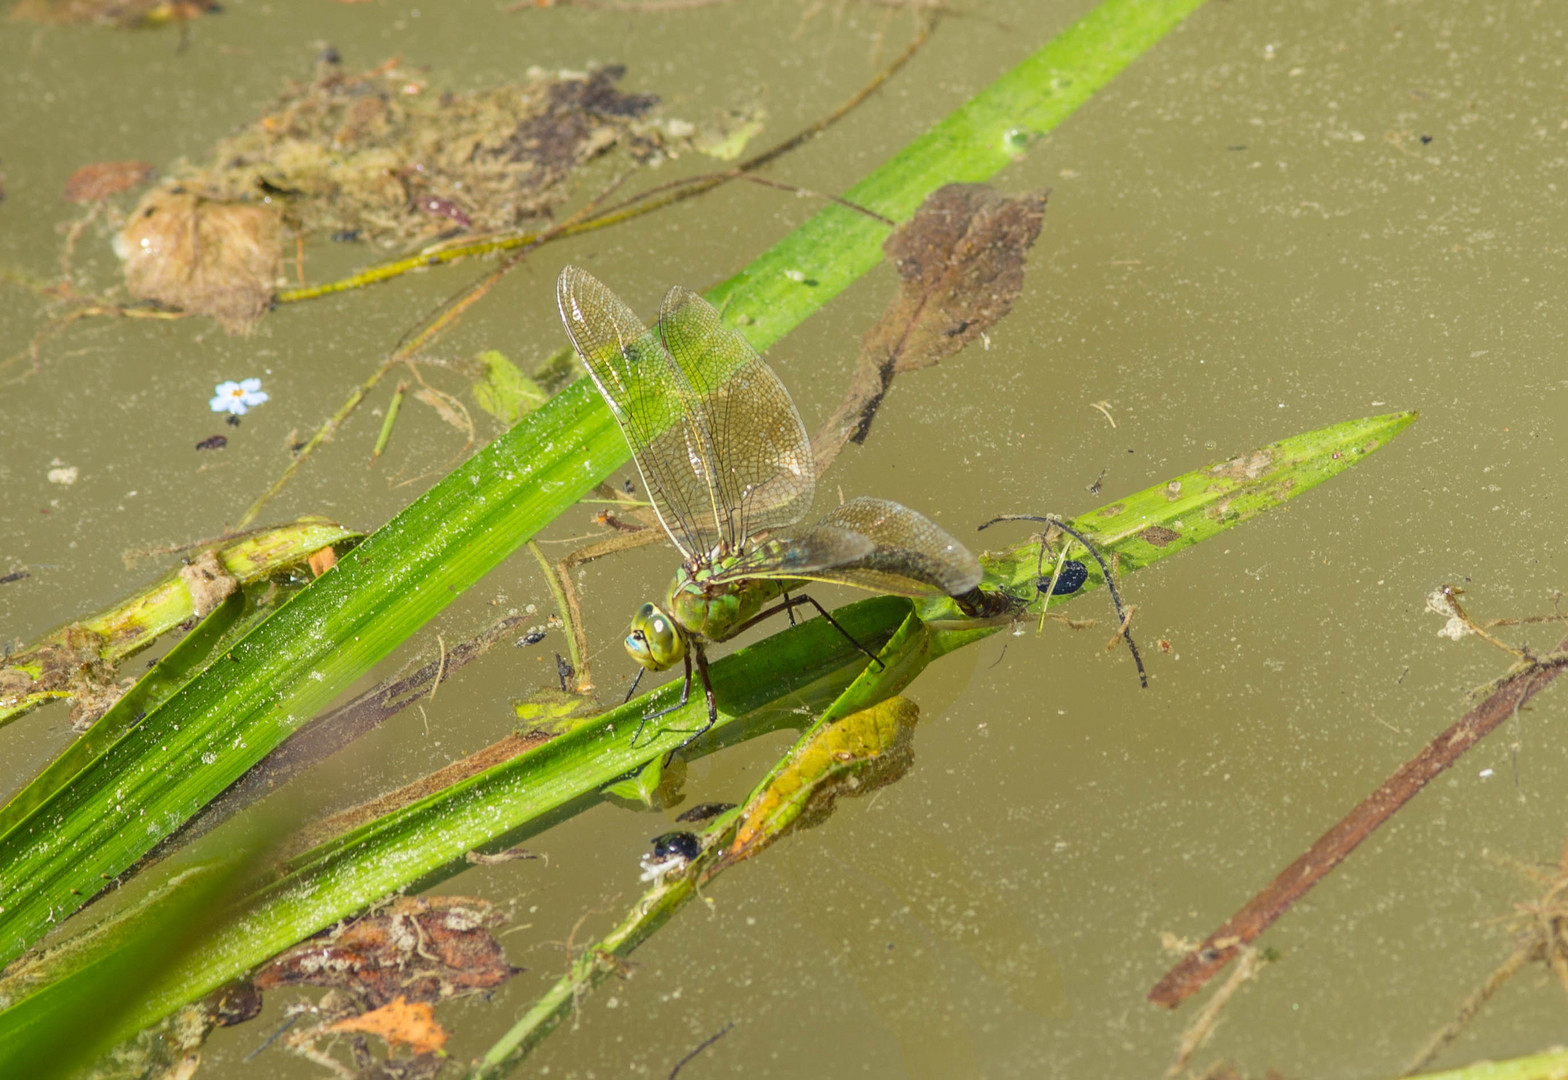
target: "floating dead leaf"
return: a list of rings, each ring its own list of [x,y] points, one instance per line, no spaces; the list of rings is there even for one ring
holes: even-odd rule
[[[406,1045],[416,1054],[428,1054],[441,1050],[448,1038],[448,1034],[434,1018],[432,1005],[425,1002],[410,1003],[401,995],[386,1005],[361,1015],[348,1017],[328,1025],[327,1030],[335,1032],[359,1032],[377,1035],[390,1045]]]
[[[270,303],[280,269],[281,218],[276,208],[258,203],[226,202],[204,197],[182,188],[165,186],[146,193],[115,242],[130,293],[138,298],[150,299],[190,313],[212,315],[232,334],[248,330]]]
[[[219,10],[216,0],[20,0],[10,9],[9,16],[12,20],[29,21],[55,25],[111,25],[126,29],[154,27],[184,21]]]
[[[157,173],[151,164],[135,160],[122,160],[96,163],[81,167],[67,179],[62,197],[66,201],[80,203],[96,201],[129,189],[153,178]]]
[[[793,828],[808,828],[826,819],[840,795],[863,795],[901,778],[913,762],[912,734],[918,718],[918,707],[906,698],[894,697],[823,727],[816,737],[799,751],[788,767],[744,809],[735,837],[721,861],[726,865],[754,854]]]
[[[485,901],[465,897],[399,898],[386,909],[323,933],[276,956],[253,980],[261,990],[302,984],[340,989],[372,1008],[381,1007],[400,995],[416,1002],[434,1003],[457,995],[496,987],[521,970],[510,965],[489,931],[506,919]]]
[[[820,432],[813,446],[819,476],[848,441],[864,442],[878,409],[896,374],[936,364],[980,336],[1008,313],[1022,286],[1024,259],[1040,231],[1048,189],[1009,197],[979,184],[949,184],[930,194],[912,218],[886,239],[883,251],[895,261],[901,282],[900,292],[865,338],[848,398]]]

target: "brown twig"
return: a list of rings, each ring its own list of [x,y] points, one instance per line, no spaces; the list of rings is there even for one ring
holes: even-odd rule
[[[1504,681],[1497,691],[1432,741],[1324,835],[1199,946],[1178,963],[1149,991],[1148,999],[1159,1006],[1175,1007],[1201,988],[1236,955],[1240,948],[1254,940],[1342,861],[1377,828],[1478,741],[1508,719],[1559,674],[1565,664],[1552,658],[1523,666]],[[1554,655],[1568,650],[1567,638],[1554,649]]]

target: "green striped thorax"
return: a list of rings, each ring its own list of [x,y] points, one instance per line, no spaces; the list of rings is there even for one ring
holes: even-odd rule
[[[688,639],[695,635],[713,641],[724,641],[760,612],[764,605],[795,583],[771,579],[750,579],[717,583],[710,579],[736,562],[732,557],[713,566],[681,567],[672,583],[664,608],[651,602],[643,604],[634,617],[625,644],[630,656],[644,668],[658,673],[683,660],[688,649]]]

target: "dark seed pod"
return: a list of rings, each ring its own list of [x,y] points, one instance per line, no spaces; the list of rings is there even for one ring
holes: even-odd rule
[[[699,839],[693,832],[675,831],[655,837],[651,840],[653,856],[659,859],[677,855],[689,861],[696,858],[701,852],[701,845]]]

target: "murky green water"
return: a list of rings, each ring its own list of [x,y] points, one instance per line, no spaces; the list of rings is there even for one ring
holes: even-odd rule
[[[1267,517],[1127,582],[1151,656],[1152,689],[1141,693],[1123,653],[1107,656],[1101,599],[1069,609],[1103,621],[1096,631],[996,638],[935,665],[910,691],[924,714],[911,776],[726,876],[638,955],[634,977],[593,997],[524,1070],[553,1077],[664,1076],[697,1042],[736,1022],[683,1076],[1157,1076],[1194,1007],[1167,1015],[1142,999],[1170,961],[1159,935],[1203,936],[1468,704],[1463,691],[1503,670],[1500,653],[1439,639],[1423,598],[1440,582],[1462,583],[1478,616],[1544,613],[1564,585],[1567,520],[1556,474],[1568,421],[1565,37],[1562,4],[1211,2],[997,180],[1005,189],[1055,188],[1021,301],[983,349],[897,383],[868,446],[841,457],[823,486],[907,501],[959,533],[1000,511],[1081,511],[1102,468],[1105,500],[1287,434],[1370,413],[1417,407],[1423,420],[1363,466]],[[454,90],[518,78],[527,67],[627,63],[627,83],[693,120],[760,99],[773,140],[829,111],[909,40],[911,17],[865,4],[776,0],[656,16],[467,5],[236,3],[198,25],[183,52],[174,34],[0,28],[0,264],[45,278],[57,271],[67,175],[93,160],[198,158],[334,44],[353,70],[396,54]],[[251,338],[229,338],[208,322],[84,321],[49,339],[31,376],[25,359],[0,371],[0,570],[32,575],[0,587],[0,636],[15,643],[107,603],[162,571],[157,558],[127,571],[121,553],[219,534],[284,465],[290,432],[309,433],[414,323],[482,270],[469,264],[273,314]],[[1395,1073],[1512,947],[1496,920],[1534,890],[1509,862],[1554,863],[1562,851],[1568,765],[1551,693],[1520,717],[1516,774],[1505,729],[1435,783],[1263,939],[1284,955],[1237,998],[1199,1064],[1228,1057],[1250,1075],[1379,1076]],[[550,284],[562,262],[583,261],[648,313],[670,282],[703,287],[736,271],[816,205],[764,187],[735,186],[625,228],[550,248],[513,275],[432,351],[438,360],[494,347],[533,363],[561,345]],[[492,998],[447,1009],[459,1059],[483,1049],[564,966],[563,942],[609,926],[638,893],[636,859],[667,818],[602,806],[529,842],[552,859],[470,871],[444,886],[511,908],[510,957],[530,970]],[[841,191],[1088,8],[1088,3],[965,4],[904,73],[844,123],[774,167],[772,176],[820,191]],[[506,649],[469,668],[420,715],[401,716],[314,777],[307,791],[335,806],[361,800],[509,731],[508,701],[554,674],[544,652]],[[362,411],[271,508],[273,521],[315,511],[368,530],[385,521],[445,468],[462,440],[426,410],[407,407],[387,461],[363,468],[381,418]],[[812,428],[832,409],[893,279],[880,268],[769,354]],[[662,590],[675,561],[665,548],[589,566],[583,585],[603,683],[631,676],[618,640],[634,604]],[[1533,970],[1506,989],[1444,1061],[1519,1054],[1562,1041],[1562,993]],[[526,554],[509,562],[404,650],[423,658],[512,605],[550,601]],[[692,764],[691,801],[740,798],[787,742],[783,733]],[[314,1076],[278,1049],[240,1064],[279,1019],[283,994],[259,1022],[218,1035],[207,1054],[212,1076]],[[10,789],[66,738],[64,710],[34,715],[1,734],[0,785]],[[207,410],[214,382],[258,374],[273,398],[234,431]],[[0,305],[0,353],[15,356],[45,323],[38,301],[9,286]],[[76,261],[103,284],[116,269],[104,237],[88,231]],[[341,268],[342,252],[311,251],[313,277]],[[586,509],[558,522],[555,538],[590,532]],[[46,480],[56,461],[80,470],[69,488]],[[193,443],[223,430],[222,454],[194,453]]]

